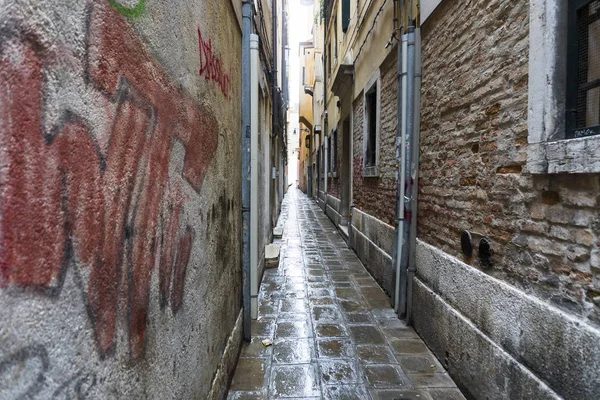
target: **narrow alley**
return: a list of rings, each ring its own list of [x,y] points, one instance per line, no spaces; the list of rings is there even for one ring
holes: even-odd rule
[[[316,399],[401,400],[600,400],[600,0],[0,0],[0,400],[30,399],[169,400]]]
[[[300,191],[290,189],[284,200],[280,219],[284,232],[281,241],[281,257],[279,267],[265,270],[259,296],[259,318],[252,324],[252,343],[243,345],[238,364],[229,392],[229,399],[313,398],[334,399],[464,399],[452,380],[414,331],[399,320],[390,305],[388,296],[384,293],[318,206]],[[273,342],[271,346],[263,345],[265,339]]]

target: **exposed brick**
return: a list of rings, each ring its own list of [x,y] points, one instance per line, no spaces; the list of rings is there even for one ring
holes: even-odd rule
[[[395,217],[397,185],[396,150],[395,151],[397,119],[396,111],[397,103],[397,87],[396,66],[395,62],[388,62],[380,67],[381,77],[381,116],[380,133],[379,174],[379,178],[363,178],[363,125],[364,121],[363,94],[361,93],[353,103],[353,147],[354,151],[353,160],[354,179],[353,186],[353,199],[356,206],[363,211],[389,224],[393,224]]]
[[[558,192],[554,191],[543,191],[542,194],[542,203],[546,204],[547,205],[554,205],[559,203],[560,202],[560,198]]]
[[[502,166],[497,168],[497,173],[500,174],[517,174],[521,173],[522,169],[522,166],[518,165],[511,165],[507,166]]]
[[[457,257],[462,258],[458,241],[460,233],[464,228],[487,235],[494,243],[495,261],[490,273],[518,287],[525,288],[569,311],[586,315],[593,324],[600,324],[600,307],[583,307],[584,295],[594,288],[600,291],[600,219],[598,213],[600,186],[600,175],[529,175],[523,172],[527,148],[529,41],[528,35],[529,5],[528,0],[473,0],[469,2],[443,2],[436,18],[422,27],[422,85],[420,179],[418,233],[421,239]],[[468,34],[464,31],[456,32],[457,27],[468,27]]]

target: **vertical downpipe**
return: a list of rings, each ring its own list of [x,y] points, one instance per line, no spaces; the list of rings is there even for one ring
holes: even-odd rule
[[[273,173],[278,167],[278,150],[277,141],[281,139],[279,136],[279,124],[280,106],[278,96],[278,60],[277,43],[278,39],[277,30],[278,25],[277,16],[277,0],[272,0],[272,51],[272,138],[272,163],[270,172],[271,178],[270,185],[273,189],[273,203],[274,208],[271,209],[271,216],[270,235],[271,241],[274,225],[276,224],[278,203],[278,182],[276,177]]]
[[[396,244],[396,272],[395,309],[399,316],[403,318],[405,313],[406,297],[406,283],[407,279],[405,265],[403,264],[404,244],[406,240],[405,231],[405,227],[406,223],[404,206],[405,202],[406,176],[406,164],[407,144],[406,140],[407,124],[407,117],[408,79],[407,75],[408,65],[408,35],[402,35],[401,46],[401,84],[402,88],[401,97],[401,116],[399,124],[401,129],[400,136],[400,155],[398,185],[398,195],[399,203],[397,204],[398,210],[398,232]]]
[[[249,1],[244,1],[242,7],[242,30],[243,34],[242,41],[242,139],[242,229],[243,261],[243,334],[244,338],[248,343],[251,339],[250,281],[251,276],[250,271],[250,138],[251,134],[250,119],[250,44],[252,9],[252,3]]]
[[[278,63],[277,40],[277,0],[272,0],[272,8],[271,6],[272,14],[272,71],[272,114],[273,136],[275,137],[279,132],[275,130],[278,122],[278,114],[280,110],[277,108],[279,105],[277,101],[278,72]],[[275,162],[274,165],[278,165]]]
[[[329,125],[328,120],[328,100],[327,96],[328,90],[328,76],[329,72],[328,65],[328,59],[332,56],[327,52],[328,46],[327,47],[328,27],[328,5],[325,5],[324,10],[324,17],[323,21],[324,25],[323,32],[323,55],[324,53],[323,62],[323,84],[324,82],[323,91],[323,116],[324,116],[322,129],[320,139],[326,143],[327,141],[325,135],[327,134]],[[326,192],[327,179],[326,177],[325,166],[319,169],[320,173],[324,174],[324,192]],[[318,189],[316,195],[317,204],[319,204],[320,196]],[[319,183],[318,187],[320,190],[320,176],[317,177]],[[320,156],[317,162],[320,162]],[[326,204],[324,209],[326,212]],[[315,135],[312,136],[316,139]],[[324,149],[325,143],[322,148]]]
[[[405,187],[404,192],[405,196],[404,203],[404,210],[403,237],[401,255],[401,277],[399,315],[403,318],[406,314],[407,289],[408,277],[409,249],[410,242],[409,239],[411,222],[413,218],[412,201],[413,185],[414,183],[412,174],[413,164],[412,159],[414,134],[415,130],[415,101],[414,97],[415,91],[415,26],[409,26],[407,36],[407,75],[406,119],[405,152],[404,167]]]
[[[259,58],[259,36],[251,33],[250,38],[250,56],[251,60],[250,67],[251,96],[250,99],[251,117],[250,164],[251,177],[250,192],[250,247],[251,291],[250,295],[251,299],[251,319],[257,319],[258,315],[258,290],[259,286],[258,267],[258,117],[258,93],[259,87],[258,78],[260,69]]]
[[[420,97],[421,75],[421,44],[420,29],[415,29],[415,57],[414,61],[415,67],[414,100],[414,132],[412,146],[412,178],[414,183],[412,188],[411,201],[412,217],[410,223],[409,248],[408,280],[407,285],[407,303],[406,320],[408,324],[412,324],[412,304],[413,280],[416,270],[416,246],[418,191],[419,186],[418,183],[419,157],[420,149]]]
[[[404,95],[403,88],[403,81],[404,77],[403,62],[404,40],[400,39],[397,48],[397,119],[396,146],[397,189],[396,208],[396,216],[395,239],[393,250],[393,263],[395,274],[394,308],[398,313],[400,280],[400,270],[399,257],[401,245],[401,235],[403,219],[403,203],[402,203],[404,187],[404,177],[401,165],[403,158],[403,126],[404,116],[403,99]]]
[[[324,151],[323,154],[323,162],[324,184],[324,204],[323,211],[327,214],[327,204],[328,192],[327,188],[328,184],[328,177],[329,155],[329,151],[328,147],[329,141],[330,136],[327,136],[324,141],[323,146]]]

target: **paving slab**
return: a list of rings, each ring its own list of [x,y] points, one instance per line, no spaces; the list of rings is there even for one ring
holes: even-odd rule
[[[252,342],[242,346],[237,368],[231,384],[228,399],[291,399],[356,400],[397,399],[430,400],[464,400],[463,396],[447,373],[412,328],[399,319],[390,305],[390,300],[363,266],[353,251],[349,249],[331,222],[314,202],[297,190],[290,190],[284,200],[278,225],[282,230],[282,238],[276,240],[279,247],[279,268],[265,270],[259,293],[259,319],[252,324]],[[261,343],[263,339],[271,340],[272,344],[266,347]]]

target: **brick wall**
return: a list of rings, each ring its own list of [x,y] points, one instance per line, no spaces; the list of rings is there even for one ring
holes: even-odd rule
[[[332,196],[338,199],[339,201],[340,197],[340,185],[339,178],[335,177],[329,177],[328,180],[328,195]]]
[[[337,144],[336,149],[337,149],[336,172],[337,176],[335,178],[333,175],[329,176],[328,181],[328,194],[337,198],[338,200],[341,199],[341,184],[340,180],[341,170],[342,144],[342,140],[341,123],[338,125],[337,140]],[[331,138],[332,147],[335,143],[333,134],[332,133]]]
[[[379,170],[379,178],[363,178],[363,135],[364,111],[363,92],[358,96],[353,105],[353,170],[354,174],[353,189],[353,195],[354,203],[360,210],[377,218],[388,224],[394,224],[395,213],[397,170],[395,166],[395,152],[397,117],[397,85],[395,56],[396,52],[392,50],[390,57],[380,66],[381,80],[381,104]]]
[[[418,222],[418,234],[421,239],[479,268],[478,260],[464,259],[460,250],[460,233],[466,229],[487,236],[492,240],[494,253],[489,273],[527,292],[548,300],[562,308],[589,318],[592,323],[600,324],[600,257],[599,253],[600,219],[598,215],[600,180],[599,175],[530,175],[522,172],[526,162],[528,87],[528,1],[475,0],[467,3],[444,1],[422,28],[422,50],[423,70],[422,93],[420,187]]]

